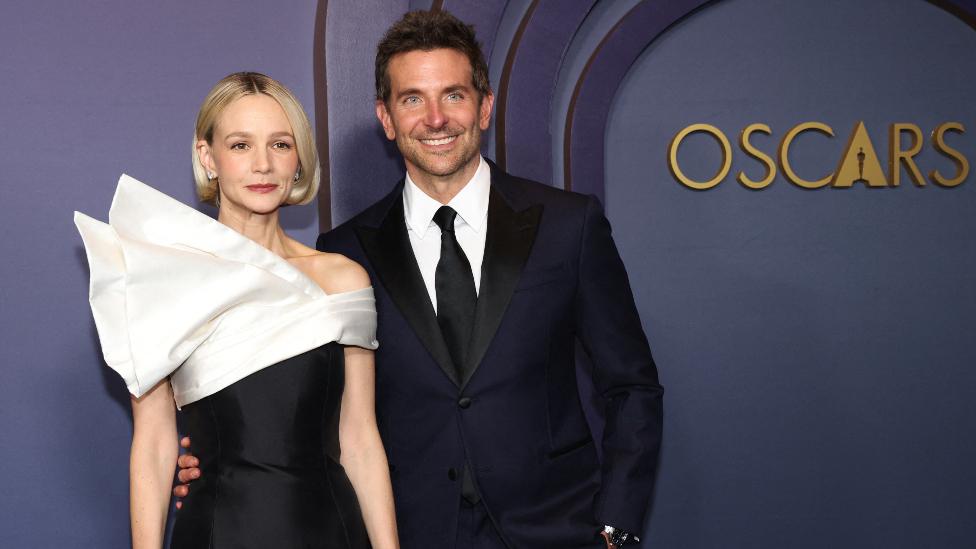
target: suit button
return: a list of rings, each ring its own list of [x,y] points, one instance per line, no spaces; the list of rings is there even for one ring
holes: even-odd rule
[[[458,475],[456,469],[452,467],[448,469],[447,475],[449,479],[449,480],[454,481],[456,480]]]
[[[472,399],[468,397],[461,397],[458,402],[458,406],[463,409],[465,409],[469,408],[472,402]]]

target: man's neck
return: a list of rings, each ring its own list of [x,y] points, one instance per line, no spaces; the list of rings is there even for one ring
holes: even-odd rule
[[[440,203],[446,205],[469,183],[476,173],[480,165],[481,158],[478,154],[461,169],[451,174],[440,176],[423,171],[413,165],[407,164],[407,171],[412,182],[423,192]]]

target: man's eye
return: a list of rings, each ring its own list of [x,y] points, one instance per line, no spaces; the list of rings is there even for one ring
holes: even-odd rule
[[[419,97],[415,96],[409,96],[404,99],[402,103],[410,105],[417,104],[421,101],[420,100]]]
[[[463,99],[463,95],[459,92],[455,92],[448,94],[447,99],[451,101],[459,101]]]

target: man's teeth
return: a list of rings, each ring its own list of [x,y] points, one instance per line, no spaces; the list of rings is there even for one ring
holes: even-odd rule
[[[421,140],[422,143],[429,145],[441,145],[449,143],[456,139],[456,136],[447,137],[438,139],[431,139]]]

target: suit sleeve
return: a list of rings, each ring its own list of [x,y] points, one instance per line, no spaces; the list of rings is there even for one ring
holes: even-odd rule
[[[602,443],[603,455],[600,492],[597,498],[594,512],[599,523],[606,524],[640,535],[652,495],[662,432],[662,390],[648,343],[642,328],[625,268],[612,238],[610,225],[597,199],[591,197],[587,204],[581,239],[579,263],[579,282],[576,299],[578,336],[593,363],[593,381],[604,407],[605,427]]]
[[[335,253],[335,244],[329,236],[329,233],[321,233],[318,237],[316,243],[316,249],[321,252],[328,252]]]
[[[316,242],[316,249],[321,252],[334,253],[341,254],[355,261],[361,265],[364,265],[362,255],[355,245],[358,241],[354,237],[350,238],[351,230],[343,227],[333,229],[327,232],[320,234]]]

